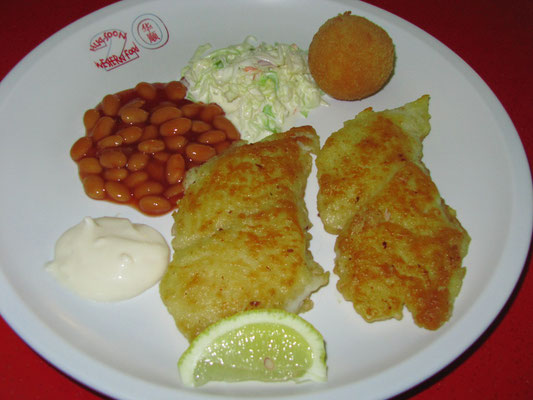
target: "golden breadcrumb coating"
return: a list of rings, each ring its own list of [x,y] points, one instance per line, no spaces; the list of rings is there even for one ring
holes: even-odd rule
[[[340,277],[337,287],[345,299],[352,302],[356,311],[368,322],[393,318],[401,319],[404,304],[411,313],[417,325],[432,330],[437,329],[451,317],[454,301],[459,292],[466,270],[461,263],[467,252],[470,238],[457,219],[454,210],[445,204],[422,161],[422,140],[429,132],[428,95],[397,109],[378,112],[367,109],[329,137],[317,158],[319,184],[318,207],[321,218],[327,230],[338,235],[335,246],[336,256],[334,272]]]
[[[313,259],[308,249],[310,224],[304,200],[305,187],[312,163],[310,152],[316,153],[319,148],[319,139],[312,127],[299,127],[284,133],[272,135],[260,142],[233,147],[194,170],[187,176],[185,194],[174,217],[173,259],[160,285],[161,298],[174,318],[180,331],[190,340],[212,323],[241,311],[259,308],[278,308],[297,313],[313,308],[310,295],[328,282],[328,275]]]
[[[355,100],[365,98],[379,91],[389,79],[393,71],[395,59],[395,52],[392,40],[384,29],[365,18],[346,12],[326,21],[315,34],[309,47],[308,60],[310,71],[318,86],[326,93],[339,100]]]

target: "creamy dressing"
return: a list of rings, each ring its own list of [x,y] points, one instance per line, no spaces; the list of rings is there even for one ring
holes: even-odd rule
[[[170,251],[165,239],[157,230],[142,224],[133,224],[126,218],[103,217],[94,219],[86,216],[82,222],[66,231],[57,241],[55,249],[55,259],[46,265],[46,269],[65,286],[82,297],[103,302],[124,300],[136,296],[151,287],[160,280],[168,266]]]

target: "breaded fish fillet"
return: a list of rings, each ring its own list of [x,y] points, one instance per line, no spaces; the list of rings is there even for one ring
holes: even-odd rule
[[[160,285],[161,297],[182,333],[191,340],[210,324],[240,311],[258,308],[278,308],[297,313],[313,308],[310,295],[328,282],[329,275],[314,261],[308,249],[310,224],[304,201],[306,182],[312,166],[311,154],[319,150],[319,139],[312,127],[301,127],[282,133],[272,135],[260,142],[230,148],[225,153],[190,171],[187,177],[185,194],[174,217],[173,259]]]
[[[327,231],[338,235],[335,247],[336,255],[334,272],[340,277],[337,287],[345,299],[352,302],[356,311],[368,322],[393,318],[401,319],[404,304],[412,314],[416,324],[427,329],[437,329],[451,317],[454,301],[459,292],[466,271],[461,263],[467,252],[470,238],[457,219],[454,210],[445,204],[422,161],[422,140],[429,132],[428,95],[397,109],[377,112],[367,109],[330,136],[316,159],[319,177],[318,211]]]

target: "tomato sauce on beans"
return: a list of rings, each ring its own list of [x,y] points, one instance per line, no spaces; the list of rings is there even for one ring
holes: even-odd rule
[[[200,165],[229,147],[233,141],[240,140],[240,134],[217,104],[194,103],[186,99],[186,88],[179,80],[166,83],[153,83],[141,82],[134,88],[117,93],[106,95],[96,107],[86,111],[83,117],[86,134],[73,144],[70,151],[71,158],[77,163],[79,175],[86,193],[90,198],[134,206],[146,215],[163,215],[175,209],[178,201],[183,195],[183,179],[190,168]]]

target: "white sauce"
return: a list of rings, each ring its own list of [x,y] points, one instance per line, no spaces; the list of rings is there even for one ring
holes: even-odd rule
[[[82,297],[98,301],[117,301],[131,298],[145,291],[160,280],[168,266],[170,251],[165,239],[157,230],[142,224],[133,224],[126,218],[103,217],[94,219],[86,217],[82,222],[66,231],[57,241],[55,249],[55,259],[46,265],[47,270],[68,288]]]

